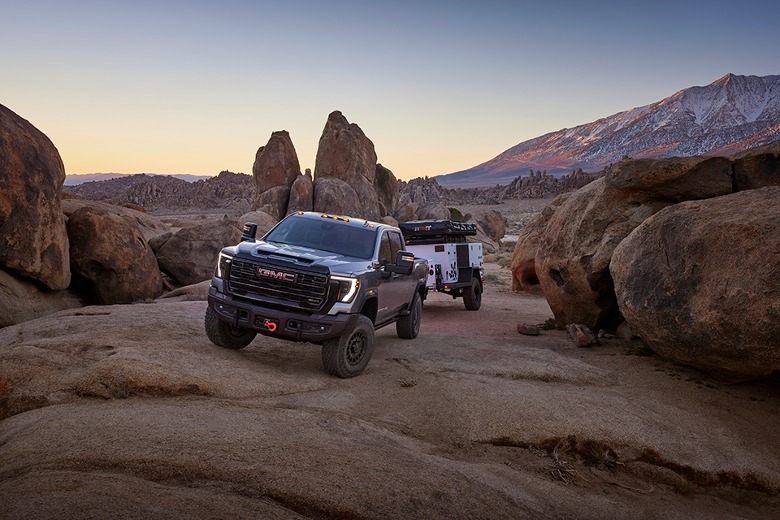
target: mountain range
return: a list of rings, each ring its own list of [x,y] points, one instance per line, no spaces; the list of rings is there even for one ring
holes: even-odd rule
[[[507,184],[520,175],[525,175],[531,170],[544,170],[551,174],[569,172],[577,168],[587,171],[597,171],[627,156],[634,158],[656,158],[699,155],[727,155],[780,139],[780,75],[762,76],[742,76],[729,73],[709,85],[686,88],[658,102],[615,114],[590,123],[549,133],[516,145],[490,160],[469,169],[434,177],[444,187],[469,187]]]
[[[92,173],[88,174],[67,174],[64,184],[66,186],[73,186],[82,184],[86,182],[98,181],[102,181],[133,176],[134,175],[164,175],[151,173],[145,174],[134,174],[112,173]],[[174,174],[165,176],[168,177],[178,178],[187,182],[195,182],[199,180],[205,180],[213,176],[208,176],[189,174]]]

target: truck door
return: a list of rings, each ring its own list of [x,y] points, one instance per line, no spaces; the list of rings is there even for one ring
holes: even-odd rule
[[[411,298],[412,289],[410,275],[383,274],[380,284],[378,299],[377,323],[383,322],[394,317],[398,312]],[[403,244],[401,234],[395,231],[385,231],[381,237],[378,260],[381,266],[394,262],[397,252],[402,249]]]

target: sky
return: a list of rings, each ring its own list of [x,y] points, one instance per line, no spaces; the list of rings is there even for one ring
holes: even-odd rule
[[[216,175],[223,170],[250,173],[257,148],[266,144],[273,130],[288,130],[303,168],[314,169],[318,141],[329,113],[338,109],[373,141],[379,161],[401,179],[444,174],[470,168],[525,140],[657,101],[689,86],[709,84],[728,73],[751,75],[780,74],[780,2],[758,1],[539,1],[273,0],[168,1],[0,0],[0,102],[44,132],[58,148],[68,174],[107,172]]]

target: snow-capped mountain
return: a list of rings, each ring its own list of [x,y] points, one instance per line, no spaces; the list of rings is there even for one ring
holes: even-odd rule
[[[442,186],[471,186],[505,184],[531,170],[545,170],[549,173],[569,172],[577,167],[587,171],[596,171],[626,156],[637,158],[649,157],[653,158],[698,155],[727,155],[780,139],[780,75],[764,76],[742,76],[728,74],[709,85],[690,87],[656,103],[618,113],[591,123],[550,133],[514,146],[491,160],[467,170],[435,177]]]

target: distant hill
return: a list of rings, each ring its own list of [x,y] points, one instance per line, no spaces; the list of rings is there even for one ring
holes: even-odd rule
[[[203,177],[194,182],[188,182],[172,175],[153,175],[145,174],[125,175],[110,179],[86,182],[76,185],[65,186],[64,191],[82,198],[101,201],[117,205],[136,204],[150,211],[164,209],[168,210],[187,209],[231,209],[247,213],[251,208],[255,190],[253,176],[244,174],[224,171],[215,177]]]
[[[174,177],[189,182],[194,182],[200,180],[205,180],[214,176],[206,176],[190,174],[176,174],[168,175],[148,173],[142,174],[103,173],[93,173],[89,174],[67,174],[64,185],[69,186],[78,185],[86,182],[95,181],[100,181],[124,177],[129,177],[135,175],[153,175],[169,177]]]
[[[509,183],[519,175],[524,175],[533,170],[557,174],[580,168],[586,171],[597,171],[627,156],[634,158],[656,158],[699,155],[728,155],[780,139],[780,75],[764,76],[740,76],[728,74],[709,85],[686,88],[659,102],[612,115],[591,123],[546,134],[519,144],[488,161],[467,170],[434,177],[444,187],[484,186]]]

